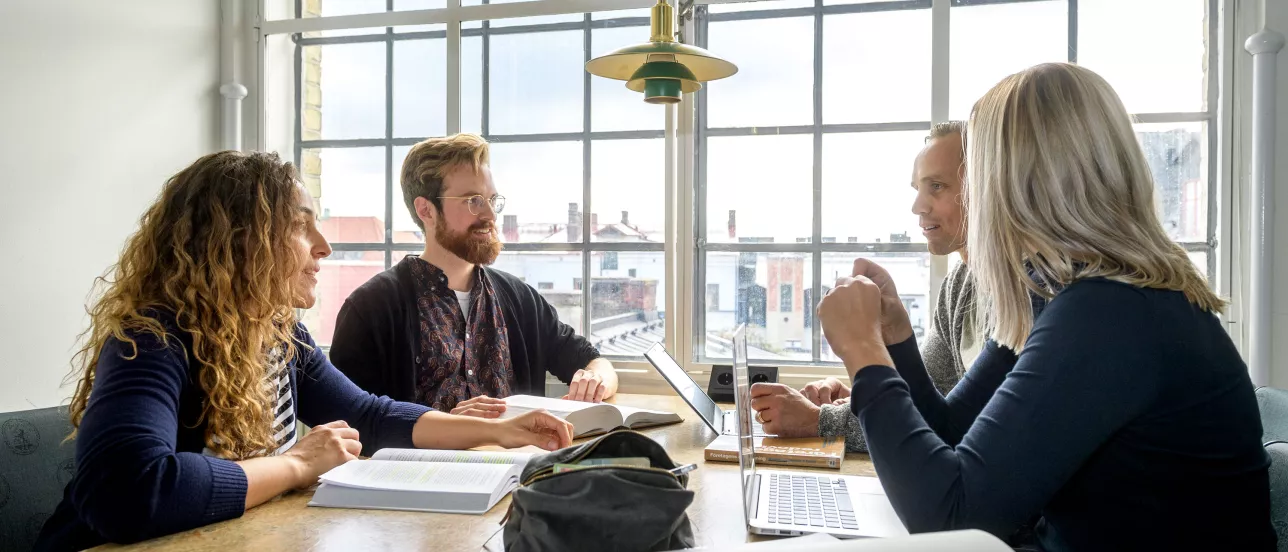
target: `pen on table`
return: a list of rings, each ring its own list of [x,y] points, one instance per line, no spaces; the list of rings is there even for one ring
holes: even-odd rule
[[[687,465],[679,466],[669,470],[673,475],[678,476],[686,474],[698,468],[697,464],[692,463]]]

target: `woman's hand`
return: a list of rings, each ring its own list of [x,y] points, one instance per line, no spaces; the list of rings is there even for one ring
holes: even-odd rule
[[[298,482],[297,487],[305,487],[316,483],[320,476],[335,467],[357,458],[362,449],[358,431],[342,420],[315,426],[282,456],[295,460]]]
[[[893,280],[885,269],[868,259],[858,257],[853,264],[852,278],[864,277],[876,285],[880,292],[880,322],[883,340],[885,345],[892,345],[903,342],[913,335],[913,331],[908,314],[894,284]]]
[[[870,365],[884,365],[894,367],[883,341],[882,307],[884,300],[884,292],[876,283],[861,275],[855,278],[841,278],[837,280],[836,287],[823,297],[818,308],[818,319],[829,344],[836,355],[842,359],[852,379],[859,370]]]
[[[513,418],[496,421],[498,432],[495,439],[498,445],[507,448],[514,448],[532,445],[548,450],[556,450],[570,445],[573,433],[572,424],[543,410],[534,410]]]

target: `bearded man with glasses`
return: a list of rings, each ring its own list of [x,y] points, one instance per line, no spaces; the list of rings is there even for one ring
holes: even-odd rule
[[[490,170],[488,142],[475,134],[461,134],[430,139],[413,146],[404,162],[400,179],[405,203],[414,220],[424,230],[425,250],[420,256],[410,255],[353,291],[338,314],[330,355],[332,363],[368,392],[457,414],[496,418],[506,410],[503,398],[517,393],[543,396],[547,371],[571,387],[566,399],[598,403],[616,393],[618,380],[611,362],[602,358],[592,344],[559,319],[556,310],[537,291],[515,276],[489,267],[502,250],[495,219],[505,206],[505,198],[497,193]]]

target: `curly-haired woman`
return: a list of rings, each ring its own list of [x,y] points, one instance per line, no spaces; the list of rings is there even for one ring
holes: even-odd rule
[[[295,309],[312,307],[319,263],[332,251],[316,226],[312,201],[291,166],[272,154],[225,152],[205,156],[170,179],[142,218],[140,230],[129,239],[110,278],[100,279],[101,293],[89,309],[90,324],[75,363],[79,380],[70,410],[75,427],[76,471],[58,508],[42,530],[36,549],[77,550],[108,542],[132,542],[181,531],[232,518],[286,491],[316,482],[319,475],[370,450],[386,447],[457,449],[483,445],[561,447],[570,443],[571,426],[543,411],[501,421],[453,415],[363,392],[334,368],[295,316]],[[296,434],[296,418],[313,428],[305,435]]]

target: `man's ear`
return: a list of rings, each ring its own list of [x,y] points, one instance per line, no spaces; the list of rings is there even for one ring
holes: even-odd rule
[[[438,213],[432,202],[428,199],[424,197],[418,197],[414,199],[414,205],[418,216],[426,229],[434,227],[434,217]]]

